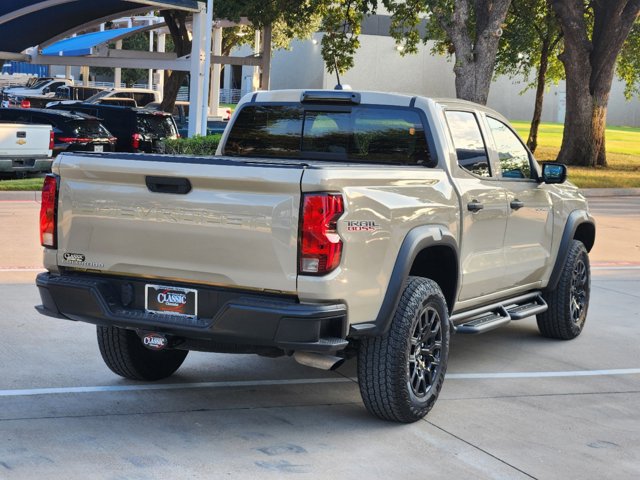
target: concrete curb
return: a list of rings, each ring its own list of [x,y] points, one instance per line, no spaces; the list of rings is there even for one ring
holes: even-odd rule
[[[630,196],[640,196],[640,188],[592,188],[588,189],[583,189],[581,190],[586,197],[607,197]]]
[[[41,202],[41,191],[4,191],[0,193],[0,201],[28,201]]]
[[[581,189],[586,198],[603,197],[637,196],[640,196],[640,188],[590,188],[590,189]],[[41,202],[41,192],[37,191],[10,191],[6,192],[0,192],[0,201],[28,201]]]

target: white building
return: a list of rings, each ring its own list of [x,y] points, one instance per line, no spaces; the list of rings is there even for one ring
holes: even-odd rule
[[[354,68],[341,76],[341,82],[357,90],[379,90],[435,97],[455,97],[455,90],[452,60],[431,54],[431,45],[421,45],[418,54],[401,56],[392,38],[388,34],[388,16],[371,16],[363,26],[363,33],[360,38],[361,46],[356,55]],[[333,88],[336,84],[336,76],[326,71],[320,52],[320,41],[323,35],[318,33],[309,41],[293,41],[291,50],[278,50],[273,55],[271,73],[271,89],[304,88]],[[522,94],[527,81],[501,77],[494,81],[487,104],[513,120],[531,120],[534,106],[535,90],[531,89]],[[627,101],[624,97],[624,84],[616,79],[613,86],[609,103],[608,125],[640,127],[640,98]],[[565,110],[565,87],[562,83],[547,90],[544,101],[543,121],[563,123]],[[242,73],[238,67],[232,75],[230,69],[226,72],[224,85],[241,84],[243,91],[251,90],[250,85],[253,74],[253,67],[242,67]],[[247,48],[241,50],[240,54],[249,55],[251,51]]]

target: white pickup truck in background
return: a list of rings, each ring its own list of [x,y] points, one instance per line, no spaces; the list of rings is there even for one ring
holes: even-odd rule
[[[49,171],[52,163],[53,135],[52,127],[48,125],[5,123],[0,123],[0,174],[16,174]]]
[[[27,87],[13,87],[3,89],[2,102],[2,107],[20,106],[20,100],[24,97],[42,96],[47,97],[54,97],[57,88],[64,86],[71,86],[74,84],[73,80],[64,78],[44,78]]]

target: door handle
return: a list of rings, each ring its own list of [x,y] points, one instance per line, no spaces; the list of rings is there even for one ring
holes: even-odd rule
[[[512,201],[511,200],[510,205],[511,209],[516,210],[520,209],[520,208],[524,207],[524,202],[520,201],[517,199],[516,199]]]
[[[473,212],[477,212],[483,209],[484,205],[476,200],[471,201],[473,202],[468,203],[467,207],[469,211]]]
[[[185,178],[166,177],[154,176],[146,176],[146,187],[152,192],[156,193],[179,194],[186,194],[190,192],[192,187],[190,181]]]

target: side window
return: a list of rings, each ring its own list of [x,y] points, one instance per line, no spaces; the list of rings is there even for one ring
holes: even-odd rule
[[[476,175],[486,177],[491,177],[491,172],[488,157],[484,141],[475,114],[463,111],[446,111],[445,114],[453,140],[456,151],[459,166]]]
[[[527,179],[531,178],[531,166],[528,152],[518,137],[502,122],[487,116],[487,121],[494,140],[495,147],[498,154],[502,178],[512,178]]]

